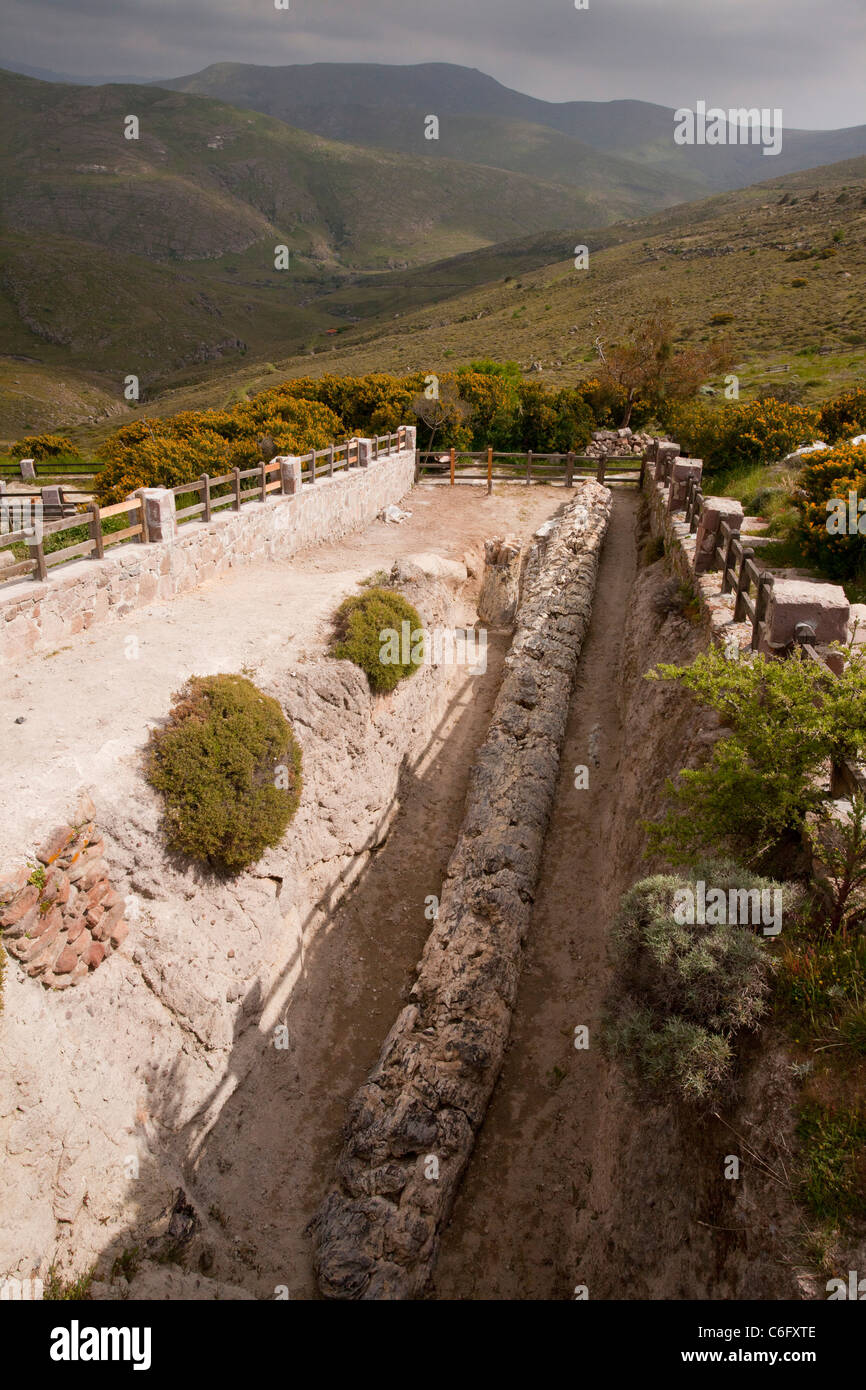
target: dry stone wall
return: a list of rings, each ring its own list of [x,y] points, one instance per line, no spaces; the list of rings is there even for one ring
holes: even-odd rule
[[[53,650],[61,642],[98,623],[115,620],[151,602],[187,592],[237,566],[287,558],[303,549],[366,527],[386,507],[401,500],[413,486],[415,471],[414,429],[407,431],[408,445],[404,450],[372,460],[367,467],[345,470],[302,487],[295,495],[273,497],[265,502],[247,502],[238,513],[223,509],[209,523],[195,522],[181,527],[176,539],[148,544],[122,544],[108,551],[104,559],[73,562],[51,572],[44,583],[26,579],[0,592],[0,663],[17,661],[31,654]]]
[[[312,1223],[317,1273],[323,1294],[337,1299],[401,1299],[420,1295],[435,1263],[440,1230],[449,1213],[503,1060],[530,918],[578,658],[589,623],[600,552],[610,518],[610,490],[587,481],[552,526],[548,523],[526,565],[524,596],[490,728],[473,769],[464,823],[448,869],[436,925],[427,943],[410,1000],[387,1037],[373,1072],[351,1102],[336,1182]]]

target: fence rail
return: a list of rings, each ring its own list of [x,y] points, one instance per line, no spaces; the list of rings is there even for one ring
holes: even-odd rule
[[[0,548],[22,543],[29,547],[30,557],[0,570],[0,584],[29,575],[44,581],[51,570],[71,559],[104,558],[106,550],[124,542],[149,539],[146,506],[140,492],[123,502],[101,507],[95,502],[73,515],[43,523],[38,541],[31,528],[0,536]],[[208,523],[222,509],[238,511],[249,502],[265,502],[274,494],[284,495],[288,490],[280,457],[247,469],[234,468],[230,473],[214,477],[206,474],[167,490],[174,498],[174,520],[179,526],[199,519]],[[374,462],[406,448],[407,430],[401,426],[397,432],[375,437],[368,442],[355,438],[301,455],[301,482],[313,485],[323,478],[367,464],[368,458]],[[45,542],[64,533],[86,529],[86,537],[59,548]],[[104,521],[128,514],[131,524],[122,528],[105,528]],[[5,501],[18,501],[22,494],[5,494]],[[42,494],[36,491],[26,497],[37,500]]]
[[[452,485],[458,482],[486,481],[489,489],[493,482],[533,481],[551,483],[561,482],[570,489],[576,478],[588,476],[600,481],[640,482],[641,464],[639,457],[606,455],[596,458],[571,452],[548,453],[496,451],[489,448],[484,451],[451,450],[448,459],[426,458],[419,462],[419,474],[448,474]],[[509,461],[497,465],[497,460]]]

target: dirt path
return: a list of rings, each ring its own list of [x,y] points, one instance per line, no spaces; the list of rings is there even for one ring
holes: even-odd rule
[[[439,1300],[534,1300],[571,1298],[582,1272],[570,1267],[574,1220],[587,1184],[597,1098],[602,1081],[597,1036],[604,981],[604,952],[612,895],[609,835],[616,798],[621,736],[615,696],[625,608],[636,569],[634,530],[638,497],[626,490],[618,491],[602,558],[591,624],[581,657],[567,731],[556,803],[548,834],[540,886],[506,1061],[442,1245],[432,1295]],[[589,1026],[590,1050],[575,1050],[575,1027]],[[579,765],[589,766],[589,789],[576,790],[574,770]]]

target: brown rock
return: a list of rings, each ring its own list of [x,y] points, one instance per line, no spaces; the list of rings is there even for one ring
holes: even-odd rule
[[[35,884],[27,884],[17,895],[0,916],[0,927],[10,927],[22,919],[39,900],[39,887]]]
[[[80,934],[74,943],[68,942],[71,947],[79,958],[85,956],[89,950],[92,943],[92,938],[90,933],[86,931]]]
[[[30,934],[35,926],[41,921],[38,902],[30,910],[19,922],[10,927],[5,929],[3,939],[7,944],[16,939],[24,937]]]
[[[0,882],[0,907],[6,908],[26,885],[29,877],[29,870],[23,866]]]
[[[70,883],[77,883],[85,873],[89,865],[95,860],[100,860],[104,846],[101,840],[95,844],[76,852],[70,859],[66,872]]]
[[[44,914],[37,910],[36,918],[29,931],[29,936],[33,939],[42,939],[47,932],[55,928],[59,931],[63,928],[64,923],[61,909],[52,906],[49,911]]]
[[[44,898],[62,905],[68,901],[71,890],[71,886],[65,874],[55,866],[47,876],[44,891]]]
[[[121,895],[109,887],[108,891],[102,896],[101,901],[103,907],[108,910],[117,905],[122,901]]]
[[[67,939],[70,944],[74,944],[77,940],[86,930],[87,925],[84,917],[80,916],[67,923]]]
[[[47,865],[53,863],[62,852],[68,843],[73,833],[71,826],[65,825],[54,830],[45,843],[37,852],[37,859],[42,863]]]
[[[63,975],[70,974],[74,969],[78,962],[79,958],[73,947],[66,945],[60,953],[54,963],[54,973],[58,975]]]
[[[108,866],[103,859],[99,858],[85,864],[82,872],[76,881],[79,890],[88,893],[103,880],[106,886],[105,891],[110,887],[107,876]],[[70,869],[70,875],[74,874],[74,869]]]
[[[105,910],[101,903],[97,903],[87,907],[85,911],[85,918],[90,927],[96,927],[105,914]]]
[[[17,944],[16,955],[30,967],[30,973],[34,973],[32,967],[39,961],[44,962],[40,968],[47,966],[50,953],[61,932],[56,924],[49,927],[40,937],[30,940],[24,940]]]
[[[87,964],[90,969],[95,969],[101,964],[105,957],[106,953],[106,949],[105,945],[99,942],[92,942],[86,957]]]
[[[112,928],[110,937],[111,943],[115,948],[120,946],[128,934],[129,928],[127,923],[122,919]]]

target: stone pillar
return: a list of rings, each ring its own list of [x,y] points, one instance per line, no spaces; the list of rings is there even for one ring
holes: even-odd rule
[[[732,533],[741,531],[744,518],[743,507],[734,499],[718,497],[709,497],[704,499],[696,537],[695,572],[699,574],[713,568],[713,557],[719,542],[719,535],[723,521]]]
[[[663,482],[665,478],[666,467],[668,460],[672,460],[680,456],[680,446],[675,443],[664,441],[658,444],[656,454],[655,472],[654,476],[656,482]]]
[[[373,461],[373,443],[372,439],[366,438],[357,438],[357,460],[358,466],[366,468]]]
[[[693,479],[699,484],[701,479],[703,464],[702,460],[677,457],[672,464],[670,487],[667,504],[668,513],[684,510],[686,501],[686,490],[689,479]]]
[[[20,471],[22,479],[31,481],[35,480],[36,476],[35,461],[32,459],[22,459],[20,462]]]
[[[139,493],[146,513],[147,534],[149,542],[172,541],[177,537],[177,526],[174,494],[170,489],[160,488],[142,488]]]
[[[302,481],[302,461],[300,457],[294,456],[278,456],[271,462],[279,462],[282,492],[286,495],[295,495],[301,491]]]
[[[795,640],[795,628],[801,623],[808,623],[815,630],[815,644],[823,646],[836,641],[846,643],[850,613],[850,606],[843,588],[833,584],[776,578],[769,599],[759,646],[760,651],[772,652],[788,646]]]
[[[405,443],[404,446],[405,450],[414,452],[417,447],[417,426],[408,426],[404,428]]]

